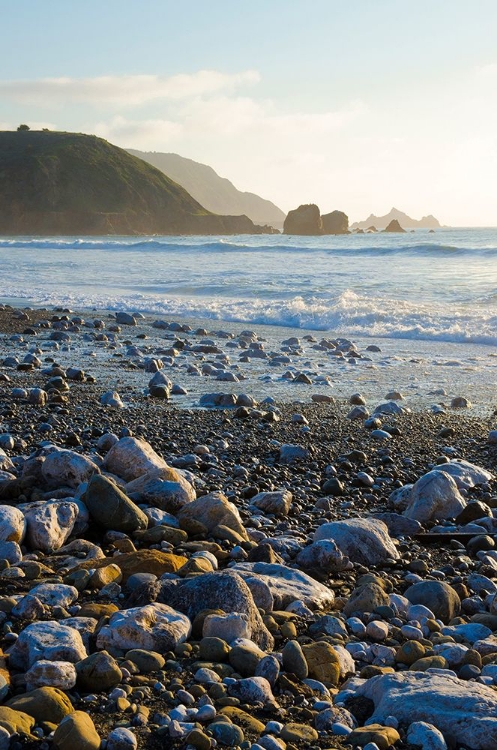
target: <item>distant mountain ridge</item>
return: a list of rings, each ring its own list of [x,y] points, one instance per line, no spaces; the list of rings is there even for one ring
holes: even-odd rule
[[[207,210],[182,187],[153,166],[98,137],[75,133],[44,131],[4,132],[0,133],[0,235],[85,235],[216,234],[257,234],[272,230],[254,225],[247,216],[217,215]]]
[[[351,225],[351,230],[356,229],[368,229],[373,226],[377,229],[384,229],[389,225],[392,220],[397,220],[402,228],[407,229],[423,228],[432,229],[441,228],[440,222],[432,215],[426,216],[419,220],[414,219],[410,217],[405,213],[393,207],[388,214],[379,217],[372,214],[365,220],[360,222],[356,222]]]
[[[218,175],[212,167],[181,156],[175,153],[145,152],[133,149],[127,149],[129,153],[147,162],[161,171],[180,185],[205,208],[213,213],[233,215],[246,215],[256,224],[268,224],[281,230],[286,215],[273,203],[253,193],[239,191],[231,181]]]

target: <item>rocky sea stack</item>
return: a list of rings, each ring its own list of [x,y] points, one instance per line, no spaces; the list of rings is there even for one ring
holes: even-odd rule
[[[347,234],[349,221],[347,216],[344,212],[336,211],[321,216],[319,207],[315,204],[304,204],[289,212],[285,220],[283,230],[284,234],[297,235],[307,235],[312,236],[334,234]]]
[[[0,132],[0,234],[74,235],[198,234],[257,234],[276,231],[269,227],[258,227],[246,216],[220,216],[207,211],[181,187],[157,169],[123,150],[95,136],[71,133],[40,131],[7,132]]]
[[[394,233],[406,233],[406,230],[402,228],[397,219],[393,219],[383,231],[385,232]]]

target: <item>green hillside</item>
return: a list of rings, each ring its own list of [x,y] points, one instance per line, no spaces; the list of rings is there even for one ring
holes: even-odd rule
[[[218,216],[206,210],[179,185],[149,164],[100,138],[82,134],[42,131],[9,132],[4,130],[0,135],[0,234],[57,234],[228,234],[261,232],[246,216]]]
[[[182,186],[198,201],[209,210],[217,214],[246,215],[257,224],[269,224],[278,229],[282,228],[285,215],[275,204],[253,193],[238,190],[231,181],[218,175],[212,167],[192,160],[173,153],[145,152],[129,149],[130,153],[151,164]]]

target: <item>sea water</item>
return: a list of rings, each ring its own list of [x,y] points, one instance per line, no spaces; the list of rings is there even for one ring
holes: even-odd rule
[[[355,378],[367,387],[381,380],[385,387],[403,384],[433,400],[429,394],[437,387],[475,397],[489,405],[497,392],[497,250],[497,229],[438,229],[434,234],[424,230],[403,234],[370,234],[320,237],[270,236],[200,237],[0,238],[0,300],[29,305],[60,305],[78,309],[104,309],[148,312],[158,318],[198,320],[218,329],[230,323],[262,330],[272,343],[300,332],[353,338],[364,348],[373,341],[381,346],[383,358],[374,368],[388,371],[385,378],[365,370],[345,378],[346,388],[352,387]]]

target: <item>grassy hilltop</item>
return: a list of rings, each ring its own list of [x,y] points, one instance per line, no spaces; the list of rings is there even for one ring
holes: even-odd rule
[[[262,231],[245,216],[220,216],[207,211],[183,188],[151,165],[98,137],[84,134],[44,131],[2,131],[0,135],[0,234],[53,234],[57,235],[82,234],[217,234],[256,233]]]

